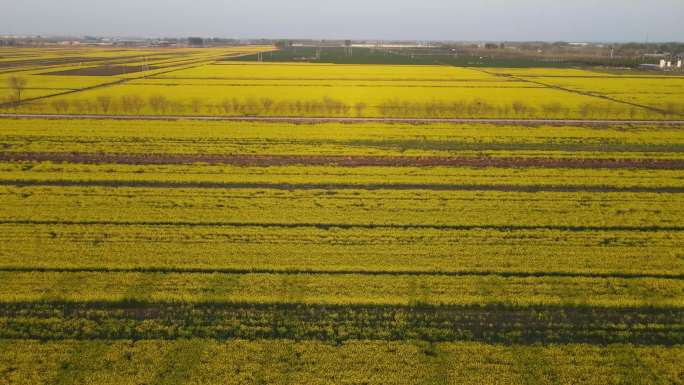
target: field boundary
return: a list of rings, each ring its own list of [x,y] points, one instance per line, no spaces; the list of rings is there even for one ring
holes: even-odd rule
[[[493,76],[511,79],[531,84],[535,84],[549,89],[553,89],[569,93],[601,99],[617,103],[631,106],[662,114],[667,114],[667,111],[655,107],[631,102],[592,92],[575,90],[557,85],[545,83],[540,81],[531,80],[521,76],[502,73],[496,73],[488,71],[484,69],[478,69],[472,68],[476,70]]]
[[[230,227],[293,228],[314,228],[326,230],[335,228],[346,229],[424,229],[447,230],[490,230],[505,231],[528,230],[551,230],[575,232],[616,231],[651,232],[684,232],[684,226],[623,226],[561,225],[502,225],[480,224],[454,224],[378,223],[326,223],[298,222],[294,223],[274,222],[203,222],[181,221],[123,221],[89,220],[80,221],[64,220],[10,220],[0,219],[0,225],[74,225],[79,226],[92,225],[115,226],[165,226],[188,227]]]
[[[117,76],[111,76],[116,79],[116,81],[99,84],[92,86],[76,89],[65,92],[29,98],[23,99],[21,103],[26,103],[82,92],[102,88],[124,84],[136,80],[148,79],[154,76],[161,75],[177,71],[194,68],[212,63],[218,58],[218,54],[209,58],[194,60],[179,64],[174,64],[152,70],[150,71],[156,71],[165,70],[152,74],[148,74],[140,76],[127,78],[117,78]],[[0,103],[0,108],[12,106],[15,102],[7,102],[5,103]],[[11,114],[0,114],[0,118],[4,115],[13,115]],[[51,76],[48,74],[42,74],[40,75]],[[173,63],[177,63],[180,61],[175,61]]]
[[[4,267],[0,266],[0,272],[35,273],[132,273],[193,274],[233,274],[237,275],[256,274],[301,275],[329,275],[333,276],[342,275],[395,276],[434,276],[463,277],[474,276],[478,277],[493,276],[508,278],[540,278],[547,277],[570,278],[594,278],[649,279],[684,280],[684,274],[655,274],[610,272],[612,273],[590,272],[536,271],[529,272],[519,271],[462,271],[398,270],[357,270],[343,269],[339,270],[305,269],[284,269],[238,268],[150,267],[119,268],[115,267],[26,267],[16,266]]]
[[[674,170],[684,169],[684,159],[659,159],[625,158],[621,159],[599,158],[502,157],[419,156],[309,155],[237,155],[203,154],[141,154],[69,153],[18,153],[0,151],[0,161],[19,162],[61,162],[89,164],[169,165],[198,163],[243,166],[289,166],[294,165],[356,167],[429,167],[433,166],[483,168],[495,167],[502,168],[557,168],[580,169],[588,168]]]
[[[684,126],[684,120],[603,120],[581,119],[514,119],[492,118],[392,118],[370,117],[321,117],[273,116],[235,116],[171,115],[114,115],[92,114],[23,114],[1,113],[0,119],[45,119],[62,120],[66,119],[81,120],[131,120],[154,121],[180,121],[187,120],[210,121],[234,121],[292,123],[376,123],[409,123],[416,124],[439,123],[475,123],[513,125],[534,125],[595,126],[632,125],[663,125]],[[51,95],[40,98],[46,98],[60,95]]]
[[[0,179],[0,186],[31,187],[35,186],[56,187],[97,187],[120,188],[149,188],[172,189],[176,188],[201,189],[237,189],[282,190],[290,191],[295,190],[365,190],[369,191],[386,190],[418,190],[441,191],[483,191],[532,193],[543,192],[632,193],[659,193],[680,194],[684,193],[684,187],[651,187],[629,186],[624,187],[595,185],[533,185],[469,184],[401,183],[367,183],[363,184],[343,183],[268,183],[188,181],[120,180],[50,180]]]

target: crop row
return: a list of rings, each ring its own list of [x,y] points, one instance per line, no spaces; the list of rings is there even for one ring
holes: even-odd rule
[[[51,136],[35,137],[6,136],[2,139],[2,146],[8,150],[6,154],[62,154],[66,153],[139,155],[152,154],[173,159],[173,155],[234,156],[242,155],[289,156],[297,155],[322,156],[392,156],[415,157],[469,157],[523,158],[608,159],[681,159],[684,148],[682,144],[598,144],[586,143],[582,144],[568,143],[505,143],[471,143],[453,139],[444,141],[432,140],[396,140],[392,139],[339,141],[333,140],[227,139],[216,139],[212,141],[199,141],[191,139],[165,138],[152,141],[144,138],[122,138],[118,139],[98,138],[85,140]]]
[[[270,271],[367,272],[449,274],[496,273],[539,275],[664,276],[681,276],[684,272],[684,261],[681,257],[684,241],[680,231],[657,231],[590,229],[583,231],[551,229],[480,229],[353,227],[347,228],[315,226],[242,226],[213,224],[59,223],[43,223],[26,222],[0,224],[0,263],[3,268],[37,269],[149,269],[161,271]]]
[[[495,275],[468,275],[458,276],[438,275],[293,273],[289,274],[263,273],[205,273],[115,272],[41,272],[1,271],[0,303],[59,301],[74,302],[99,302],[140,301],[180,303],[288,303],[346,305],[476,305],[505,304],[517,306],[562,305],[585,305],[609,308],[631,306],[684,307],[684,279],[595,277],[572,276],[564,277],[545,276],[507,277]]]
[[[304,189],[291,188],[273,189],[266,186],[247,188],[198,188],[180,185],[175,189],[172,185],[152,186],[103,185],[43,186],[21,186],[20,180],[16,186],[1,186],[0,193],[4,204],[0,209],[0,221],[42,221],[124,223],[234,224],[317,225],[322,227],[351,226],[424,227],[490,227],[511,228],[542,227],[576,229],[633,229],[656,230],[679,229],[684,212],[678,193],[628,192],[514,192],[488,191],[433,191],[414,187],[410,188],[336,189],[323,186]]]
[[[129,341],[76,341],[72,340],[44,342],[21,340],[0,340],[0,371],[11,385],[28,385],[57,382],[66,378],[76,383],[93,383],[105,385],[167,384],[171,383],[200,384],[298,384],[365,383],[370,385],[485,384],[614,385],[634,382],[637,378],[644,383],[660,385],[680,383],[684,378],[679,366],[684,359],[684,347],[619,345],[595,346],[580,344],[540,346],[507,346],[476,343],[441,343],[370,341],[349,341],[338,346],[316,341],[262,340],[249,341],[241,340],[223,341],[192,339],[171,341],[153,340]]]
[[[433,306],[421,304],[409,306],[276,304],[240,304],[230,303],[174,304],[129,301],[119,302],[83,303],[79,302],[17,303],[0,305],[0,338],[47,339],[173,339],[181,338],[254,339],[265,338],[307,340],[342,341],[362,339],[379,340],[478,341],[493,343],[625,343],[675,345],[684,343],[684,311],[680,308],[625,307],[613,308],[574,306],[553,306],[519,307],[499,305],[485,306]]]
[[[376,167],[306,166],[302,165],[261,167],[212,164],[159,164],[145,165],[123,164],[90,164],[17,161],[13,162],[0,162],[0,184],[12,181],[32,183],[66,181],[77,182],[104,182],[161,183],[177,184],[190,183],[225,184],[230,185],[261,184],[266,187],[282,185],[293,186],[357,186],[361,188],[371,186],[414,185],[418,190],[422,184],[427,190],[441,187],[446,190],[450,186],[482,186],[484,190],[498,186],[503,190],[516,187],[547,188],[607,189],[649,188],[665,190],[684,187],[684,181],[679,170],[646,170],[640,169],[622,170],[543,168],[486,168],[480,169],[461,167]]]
[[[303,125],[284,123],[208,122],[170,122],[73,120],[65,121],[35,120],[4,120],[0,143],[0,148],[9,152],[61,152],[153,154],[233,154],[314,155],[453,156],[477,155],[500,156],[587,157],[611,158],[622,157],[681,158],[683,141],[680,127],[654,127],[632,128],[625,126],[597,129],[577,127],[539,127],[431,124],[424,125],[366,123],[344,124],[334,123]]]
[[[147,142],[173,138],[177,140],[196,141],[202,144],[213,141],[238,140],[260,144],[266,140],[276,140],[286,142],[297,142],[309,140],[322,141],[381,140],[424,140],[445,141],[457,139],[465,143],[529,143],[606,144],[684,144],[681,126],[651,126],[622,124],[594,127],[590,126],[502,125],[466,123],[460,124],[439,123],[423,124],[369,122],[352,124],[334,123],[299,124],[284,122],[234,122],[179,120],[161,120],[152,122],[143,120],[115,120],[80,119],[66,120],[34,119],[4,119],[2,137],[24,136],[37,139],[43,136],[74,140],[78,138],[92,144],[102,141],[140,141]]]

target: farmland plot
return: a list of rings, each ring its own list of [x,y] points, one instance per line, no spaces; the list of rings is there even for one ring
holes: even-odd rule
[[[16,102],[10,89],[0,89],[3,112],[74,114],[68,118],[1,118],[0,123],[0,384],[84,383],[111,384],[339,384],[678,384],[684,382],[684,199],[684,127],[677,124],[523,124],[343,122],[320,123],[180,120],[168,115],[218,116],[465,117],[680,120],[681,78],[608,73],[583,69],[482,69],[441,66],[353,65],[229,62],[222,59],[272,50],[259,46],[200,49],[0,49],[0,82],[18,74],[29,80],[22,104]],[[163,120],[141,120],[136,115],[160,115]]]
[[[554,383],[619,384],[642,378],[648,383],[680,383],[684,317],[684,272],[682,127],[670,126],[545,127],[474,124],[308,124],[237,122],[66,120],[4,120],[0,138],[0,340],[0,370],[9,384],[47,383],[64,380],[104,383],[339,383]]]
[[[137,56],[92,58],[92,62],[40,66],[25,73],[31,84],[29,101],[18,107],[12,104],[10,90],[4,90],[6,102],[1,105],[5,110],[29,113],[168,115],[331,117],[440,118],[578,119],[665,120],[681,118],[684,108],[681,100],[682,78],[672,76],[614,75],[580,69],[498,69],[460,68],[436,65],[373,65],[286,63],[230,62],[218,60],[227,56],[238,56],[273,49],[259,46],[228,49],[186,50],[172,54],[161,52],[142,52]],[[72,92],[56,92],[50,85],[56,82]],[[78,87],[82,82],[93,83],[93,87]],[[109,100],[104,105],[98,101]]]

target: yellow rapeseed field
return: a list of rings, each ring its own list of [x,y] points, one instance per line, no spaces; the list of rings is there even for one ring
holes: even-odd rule
[[[684,88],[683,78],[668,76],[617,75],[582,69],[484,69],[429,65],[365,65],[289,63],[233,62],[217,61],[226,57],[271,50],[266,46],[217,49],[153,50],[130,50],[117,54],[104,49],[75,49],[65,57],[83,58],[84,62],[30,66],[20,73],[28,82],[22,105],[12,104],[13,92],[9,87],[0,88],[0,109],[10,112],[89,114],[162,115],[295,116],[411,117],[536,118],[560,119],[567,118],[600,119],[676,119],[684,110],[684,103],[680,102]],[[28,58],[51,61],[59,59],[48,52]],[[10,71],[0,74],[0,82],[6,84],[8,78],[18,74]]]

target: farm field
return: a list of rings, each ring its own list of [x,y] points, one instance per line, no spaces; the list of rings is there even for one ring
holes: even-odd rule
[[[0,372],[3,384],[72,383],[124,384],[211,383],[523,384],[532,383],[621,384],[625,383],[672,384],[684,381],[680,363],[684,354],[684,218],[683,128],[676,125],[551,126],[468,124],[227,122],[3,118],[0,135]]]
[[[354,342],[337,347],[321,342],[297,342],[282,340],[247,341],[241,340],[221,342],[192,339],[173,341],[134,341],[96,342],[72,341],[67,343],[13,342],[0,355],[0,368],[16,368],[7,377],[10,383],[22,382],[47,383],[69,379],[85,383],[114,384],[169,383],[208,384],[280,383],[313,384],[348,383],[419,384],[445,383],[447,379],[459,384],[564,383],[631,383],[636,377],[646,383],[678,383],[681,378],[676,365],[684,358],[681,348],[662,349],[649,347],[612,346],[602,347],[577,344],[560,346],[519,346],[513,349],[500,346],[475,343],[458,343]],[[66,370],[52,366],[29,372],[36,358],[51,362],[63,362]]]
[[[16,96],[14,90],[8,87],[8,78],[19,77],[27,82],[20,98],[27,103],[34,101],[40,103],[48,97],[73,94],[96,87],[112,86],[131,79],[150,76],[174,69],[180,69],[208,63],[218,58],[242,55],[269,49],[272,47],[249,47],[224,48],[216,49],[180,49],[176,50],[162,49],[113,49],[88,47],[68,49],[23,49],[0,48],[0,110],[15,109]],[[105,108],[102,101],[92,100],[91,104],[97,104],[100,109]],[[20,108],[35,109],[34,105],[30,104]],[[46,102],[53,109],[57,108],[50,103]]]
[[[442,65],[295,63],[228,61],[275,49],[266,45],[227,48],[133,50],[75,49],[61,57],[49,51],[43,53],[2,50],[5,54],[0,62],[0,111],[5,113],[162,115],[335,117],[469,118],[562,119],[676,120],[684,117],[684,77],[636,73],[613,74],[591,69],[544,68],[524,69],[461,67]],[[18,76],[27,81],[21,103],[12,89],[6,86],[7,79]]]
[[[684,384],[684,171],[683,77],[594,68],[491,68],[442,65],[372,64],[253,62],[254,57],[280,57],[271,45],[199,49],[70,47],[30,49],[0,48],[0,273],[0,385],[61,384]],[[394,121],[390,118],[470,118],[510,118],[505,122]],[[18,75],[27,81],[19,103],[7,80]],[[284,117],[280,120],[205,120],[201,117]],[[350,121],[306,122],[305,117],[360,118]]]

